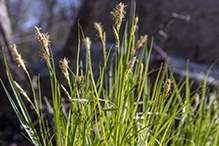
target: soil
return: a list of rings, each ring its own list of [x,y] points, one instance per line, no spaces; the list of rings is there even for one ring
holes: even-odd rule
[[[5,114],[7,113],[4,113],[0,112],[0,145],[3,146],[33,146],[33,144],[24,136],[27,136],[27,134],[20,124],[18,118],[17,119],[16,114],[10,116],[10,118],[8,118]]]

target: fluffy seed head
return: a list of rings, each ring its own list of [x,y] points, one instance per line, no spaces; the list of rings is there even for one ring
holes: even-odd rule
[[[98,35],[102,41],[103,38],[103,27],[99,21],[99,23],[95,22],[94,23],[94,28],[98,31]]]
[[[41,58],[41,60],[45,60],[46,63],[49,68],[50,68],[50,57],[46,50],[42,48],[41,47],[41,51],[42,51],[40,56]]]
[[[126,74],[126,81],[128,78],[128,76],[131,71],[131,69],[132,69],[134,65],[136,60],[136,56],[132,58],[128,63]]]
[[[142,78],[142,75],[144,67],[144,64],[142,62],[141,65],[139,73],[139,80],[143,79]]]
[[[68,69],[69,68],[68,64],[70,61],[65,57],[59,61],[59,67],[60,67],[63,74],[67,81],[70,82],[69,74]]]
[[[17,66],[21,66],[26,73],[28,73],[27,69],[26,68],[24,60],[22,59],[20,54],[18,53],[16,45],[14,45],[13,48],[13,53],[15,57],[15,59],[18,63],[19,65]]]
[[[104,59],[106,58],[106,50],[105,46],[106,38],[106,32],[103,31],[103,25],[102,27],[101,23],[94,22],[96,23],[94,23],[94,27],[98,32],[98,37],[100,37],[100,39],[102,42],[103,49]]]
[[[116,5],[115,9],[113,11],[112,10],[110,14],[114,15],[113,16],[113,20],[115,21],[115,25],[117,29],[118,30],[119,30],[123,20],[124,17],[125,19],[126,10],[125,12],[126,5],[123,5],[125,4],[121,2],[117,5]]]
[[[47,34],[49,33],[44,34],[40,32],[40,28],[36,27],[35,27],[38,37],[38,39],[44,47],[49,57],[50,52],[49,54],[49,52],[48,45],[49,47],[50,39],[50,35]]]
[[[143,46],[143,45],[146,41],[148,37],[148,35],[143,35],[145,36],[141,36],[139,40],[137,42],[134,49],[135,50]]]
[[[166,97],[168,96],[171,91],[171,87],[172,81],[171,79],[167,79],[164,84],[163,87],[164,88],[163,91],[163,96]]]
[[[137,18],[136,16],[133,28],[133,36],[136,31],[137,28],[138,30],[138,25],[137,24],[139,20],[138,16]]]

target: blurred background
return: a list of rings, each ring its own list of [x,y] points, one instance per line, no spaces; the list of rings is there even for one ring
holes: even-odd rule
[[[35,26],[42,28],[42,32],[46,33],[47,31],[51,36],[52,48],[57,48],[61,46],[66,40],[69,33],[70,28],[74,23],[78,13],[80,7],[84,0],[30,0],[5,0],[8,10],[9,15],[11,22],[14,39],[14,43],[17,44],[19,51],[21,51],[24,56],[27,56],[27,63],[34,63],[38,60],[38,56],[37,56],[40,45],[37,40],[37,37],[35,33]]]
[[[195,62],[206,63],[211,63],[216,60],[219,52],[217,41],[219,36],[219,25],[218,27],[219,19],[219,11],[216,6],[219,5],[219,1],[214,0],[212,1],[198,0],[186,1],[168,0],[164,2],[157,0],[146,0],[142,1],[138,0],[122,0],[127,6],[127,11],[126,20],[131,19],[129,11],[134,2],[136,2],[136,15],[139,16],[139,27],[137,36],[146,34],[150,34],[162,24],[164,24],[172,15],[174,13],[191,16],[190,22],[181,21],[177,20],[170,26],[165,29],[166,36],[165,41],[160,41],[163,37],[157,35],[155,40],[164,50],[170,54],[174,54],[184,58],[188,58]],[[82,8],[84,3],[87,3],[87,0],[46,0],[48,1],[40,0],[5,0],[12,27],[14,42],[17,44],[24,54],[30,56],[27,61],[31,63],[36,61],[35,55],[36,47],[38,43],[35,38],[36,38],[34,27],[35,26],[41,27],[43,32],[48,32],[51,36],[52,48],[57,48],[63,45],[66,41],[70,31],[71,26],[77,21],[78,11]],[[91,37],[95,41],[95,32],[93,28],[93,22],[95,21],[102,22],[105,30],[107,30],[107,41],[113,43],[114,43],[114,39],[111,27],[113,22],[112,17],[109,13],[113,10],[114,6],[120,2],[120,0],[94,0],[96,1],[89,0],[93,3],[98,3],[94,11],[94,16],[90,19],[88,18],[90,22],[87,35]],[[89,15],[89,10],[83,10],[84,16]]]
[[[12,58],[10,45],[16,44],[22,56],[31,70],[32,75],[36,75],[40,72],[43,72],[43,66],[38,62],[39,58],[39,50],[42,45],[38,42],[34,26],[42,28],[41,32],[45,33],[48,32],[51,36],[51,48],[58,51],[56,54],[57,60],[66,55],[73,63],[77,49],[78,35],[77,37],[78,27],[77,22],[79,21],[86,35],[90,37],[94,44],[98,40],[93,25],[94,22],[101,22],[107,35],[106,39],[109,44],[114,44],[115,40],[112,31],[112,26],[113,22],[110,13],[119,2],[124,2],[127,6],[127,12],[125,20],[121,29],[122,34],[126,21],[132,19],[134,3],[136,2],[136,14],[139,18],[139,28],[136,34],[136,39],[143,35],[148,34],[154,37],[154,42],[161,50],[161,52],[155,50],[154,52],[162,56],[162,51],[169,56],[175,56],[178,60],[179,65],[189,59],[196,64],[197,70],[204,64],[212,64],[219,56],[219,45],[218,41],[219,37],[219,0],[213,0],[209,1],[203,0],[189,0],[191,1],[167,0],[164,1],[160,0],[0,0],[0,47],[1,51],[0,58],[0,75],[7,87],[7,78],[5,73],[2,52],[3,47],[14,77],[23,87],[28,89],[24,72],[21,71],[21,68],[17,68],[17,64]],[[8,100],[3,91],[0,87],[0,146],[31,145],[21,133],[22,129]],[[191,17],[190,21],[178,19],[173,19],[173,13]],[[92,49],[93,51],[102,49],[100,44],[100,46]],[[186,62],[180,66],[186,68]],[[163,26],[165,26],[161,31],[157,31]],[[205,73],[207,68],[202,69]]]

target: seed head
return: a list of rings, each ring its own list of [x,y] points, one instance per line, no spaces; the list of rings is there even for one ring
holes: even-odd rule
[[[40,55],[41,59],[41,60],[45,60],[46,63],[47,65],[49,69],[51,65],[50,64],[50,57],[46,50],[43,48],[41,48],[41,52],[42,51]]]
[[[118,48],[120,44],[119,37],[119,35],[114,25],[113,25],[112,29],[113,27],[113,31],[116,41],[116,47]]]
[[[163,87],[163,97],[165,98],[164,101],[166,99],[171,91],[171,87],[172,81],[171,79],[167,79],[164,84]]]
[[[136,29],[138,29],[138,25],[137,24],[139,20],[139,18],[137,17],[135,18],[134,29],[133,29],[135,33]]]
[[[136,17],[134,23],[132,34],[133,37],[135,33],[138,28],[137,22],[138,24],[139,19],[140,18]]]
[[[69,68],[68,64],[70,61],[65,57],[59,61],[59,67],[60,67],[63,74],[67,81],[70,82],[69,74],[68,69]]]
[[[25,65],[25,61],[22,59],[20,54],[18,53],[16,45],[14,45],[13,48],[13,53],[15,57],[15,59],[18,63],[19,65],[17,66],[21,66],[26,73],[28,73],[28,72]]]
[[[128,76],[131,71],[131,69],[132,69],[134,65],[136,60],[136,56],[132,58],[128,63],[126,74],[126,81],[128,78]]]
[[[83,91],[85,86],[84,80],[85,82],[85,77],[83,76],[79,76],[78,78],[79,90],[79,94],[82,99],[83,95]]]
[[[35,27],[38,37],[38,39],[44,47],[48,55],[49,56],[50,56],[49,53],[50,55],[48,47],[50,42],[50,36],[47,32],[46,34],[40,33],[40,29],[37,27]]]
[[[94,28],[98,31],[98,35],[102,41],[103,38],[103,27],[99,21],[99,23],[95,22],[94,23]]]
[[[139,81],[142,79],[142,75],[144,66],[142,62],[141,65],[139,73]]]
[[[115,25],[117,29],[117,32],[119,30],[123,20],[124,17],[125,19],[126,10],[125,12],[126,5],[123,5],[125,4],[121,2],[117,5],[116,5],[115,9],[113,11],[112,10],[110,14],[114,15],[113,16],[113,21],[115,21]]]
[[[138,30],[138,28],[137,24],[139,19],[138,18],[137,16],[135,19],[134,27],[133,25],[132,38],[132,54],[134,55],[136,50],[134,50],[135,44],[134,46],[135,42],[135,33],[137,28]]]
[[[94,25],[95,28],[98,32],[98,38],[99,36],[102,43],[104,58],[105,60],[106,58],[106,50],[105,46],[106,38],[106,32],[103,31],[103,27],[102,27],[101,23],[99,23],[95,22]]]
[[[146,41],[148,37],[148,35],[143,35],[145,36],[141,36],[139,40],[137,42],[135,46],[134,51],[135,51],[139,48],[143,46],[143,45]]]
[[[200,98],[199,94],[194,95],[196,96],[195,99],[195,106],[199,104],[200,100]]]
[[[173,81],[171,79],[167,79],[163,85],[163,93],[159,95],[158,105],[160,105],[161,99],[163,98],[162,102],[163,100],[163,102],[168,98],[169,94],[170,92],[171,94],[171,85]]]
[[[89,37],[86,37],[84,41],[87,47],[89,55],[90,55],[90,51],[91,43],[92,43]]]

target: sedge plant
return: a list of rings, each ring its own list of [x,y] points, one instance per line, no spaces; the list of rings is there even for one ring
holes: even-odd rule
[[[115,38],[115,45],[107,52],[105,45],[106,41],[106,34],[101,23],[94,22],[95,28],[102,43],[104,60],[103,65],[99,70],[99,78],[95,80],[92,68],[91,51],[91,41],[89,37],[85,37],[82,29],[79,24],[79,31],[78,35],[82,35],[82,39],[86,49],[86,65],[85,70],[80,70],[81,65],[79,55],[81,46],[79,42],[76,66],[76,70],[74,73],[69,67],[69,61],[66,57],[59,61],[59,65],[68,85],[66,86],[62,85],[58,80],[52,52],[50,48],[49,35],[41,33],[38,27],[35,28],[40,42],[43,45],[41,57],[44,59],[49,71],[51,88],[51,103],[45,98],[46,103],[51,109],[53,116],[53,125],[48,124],[48,118],[44,116],[42,108],[42,101],[40,75],[38,77],[38,90],[35,90],[29,73],[21,56],[18,52],[15,45],[13,48],[15,57],[18,63],[26,73],[32,88],[32,95],[27,94],[11,75],[10,71],[5,58],[5,64],[8,77],[15,99],[13,99],[1,80],[3,86],[9,100],[19,120],[26,131],[30,141],[33,145],[40,146],[69,146],[78,145],[82,146],[89,145],[123,146],[127,145],[131,146],[142,145],[154,146],[159,145],[171,145],[176,146],[183,145],[187,146],[194,145],[219,145],[219,131],[218,116],[219,112],[218,103],[218,94],[216,90],[213,94],[206,91],[208,73],[204,82],[200,84],[200,88],[192,92],[190,90],[190,84],[187,71],[186,81],[177,83],[174,78],[173,73],[168,71],[167,65],[161,64],[160,68],[150,71],[149,70],[150,55],[152,50],[152,45],[147,46],[147,35],[142,36],[139,40],[135,40],[135,32],[137,28],[138,18],[134,12],[132,21],[128,31],[128,21],[125,25],[125,29],[122,40],[120,37],[120,28],[123,23],[126,12],[124,3],[119,3],[111,13],[115,22],[112,27]],[[36,113],[38,121],[38,125],[34,126],[31,118],[25,106],[23,100],[28,100]],[[153,84],[150,84],[149,73],[156,72],[157,76]],[[66,109],[63,104],[63,98],[67,99],[69,105]],[[208,99],[210,95],[216,97],[210,101]],[[111,52],[114,58],[109,58]],[[141,47],[141,51],[136,51]]]

